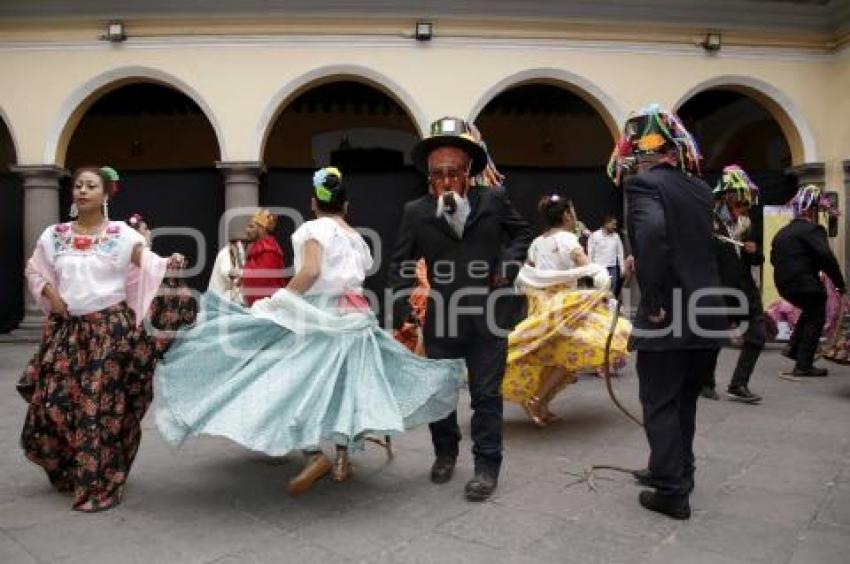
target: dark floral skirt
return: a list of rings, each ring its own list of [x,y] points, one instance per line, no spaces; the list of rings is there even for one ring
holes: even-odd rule
[[[28,459],[44,468],[52,484],[61,491],[73,492],[73,508],[82,511],[97,511],[110,508],[121,502],[125,483],[141,440],[141,421],[152,400],[153,394],[152,382],[156,356],[150,341],[140,327],[136,327],[133,313],[126,304],[122,303],[97,312],[77,317],[52,315],[47,319],[39,349],[27,366],[17,386],[18,391],[29,404],[21,437],[22,446]]]

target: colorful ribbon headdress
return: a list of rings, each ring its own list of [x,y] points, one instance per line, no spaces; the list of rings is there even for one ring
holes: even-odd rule
[[[663,156],[686,172],[700,173],[701,155],[696,142],[675,114],[663,109],[657,104],[650,105],[632,114],[626,121],[620,138],[616,143],[608,164],[607,173],[617,186],[621,183],[623,172],[634,170],[639,157],[657,155]]]
[[[477,186],[495,187],[499,187],[504,184],[505,176],[497,168],[490,154],[486,143],[479,129],[473,123],[469,123],[469,130],[473,137],[485,152],[487,157],[487,163],[483,170],[475,177],[474,182]]]
[[[716,197],[728,193],[733,193],[738,201],[744,202],[750,206],[757,205],[760,191],[758,187],[741,167],[737,165],[729,165],[723,168],[722,177],[713,191]]]
[[[826,196],[818,186],[813,184],[809,184],[800,188],[788,204],[792,209],[795,218],[802,216],[804,212],[813,207],[823,211],[832,216],[839,216],[839,211],[830,198]]]

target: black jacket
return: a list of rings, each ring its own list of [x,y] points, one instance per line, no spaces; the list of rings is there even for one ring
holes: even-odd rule
[[[829,246],[826,231],[823,226],[801,219],[795,219],[778,232],[772,242],[771,262],[774,267],[774,279],[778,292],[783,296],[799,294],[824,292],[823,286],[819,279],[819,272],[824,271],[839,291],[843,291],[845,284],[839,265]]]
[[[631,346],[634,350],[653,351],[718,348],[719,335],[705,335],[705,331],[725,331],[729,325],[722,298],[710,290],[720,287],[717,262],[713,240],[713,202],[711,190],[705,182],[666,165],[660,165],[627,178],[623,184],[627,199],[627,222],[641,298],[634,324]],[[663,308],[666,317],[660,322],[652,322],[649,317],[657,314]],[[713,313],[699,312],[694,308],[715,308]],[[694,297],[696,292],[709,293]]]
[[[485,317],[487,298],[492,289],[493,276],[500,273],[512,281],[526,257],[527,249],[531,241],[531,230],[527,221],[514,209],[503,188],[474,187],[468,192],[471,210],[460,239],[444,217],[435,217],[437,202],[433,196],[426,195],[405,205],[398,236],[388,275],[389,284],[394,292],[411,288],[415,283],[415,261],[424,257],[428,268],[428,277],[432,291],[440,295],[442,304],[429,299],[427,313],[423,328],[423,336],[428,343],[446,332],[437,330],[447,328],[452,301],[456,300],[461,307],[480,308],[480,314],[465,313],[458,318],[458,337],[490,336]],[[409,317],[410,307],[406,296],[397,296],[393,303],[393,326],[398,327]],[[510,322],[506,319],[498,318],[500,308],[496,308],[497,324],[505,328]]]
[[[715,237],[714,239],[715,251],[717,255],[719,275],[722,286],[739,290],[747,297],[747,313],[739,315],[730,315],[730,319],[739,322],[745,319],[754,319],[763,313],[763,309],[760,292],[752,275],[752,267],[762,265],[764,261],[763,253],[759,250],[754,253],[749,253],[731,243]],[[715,213],[714,218],[714,232],[716,236],[731,238],[731,234],[722,220]],[[740,306],[739,301],[729,296],[724,299],[727,306],[731,308],[736,308]],[[751,241],[751,237],[743,236],[742,241]]]

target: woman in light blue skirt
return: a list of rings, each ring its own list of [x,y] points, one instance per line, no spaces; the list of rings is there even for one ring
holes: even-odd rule
[[[338,171],[330,167],[316,172],[312,205],[318,219],[304,223],[292,236],[296,273],[287,287],[245,309],[210,292],[204,296],[198,323],[174,344],[155,372],[158,400],[156,419],[159,430],[168,441],[177,444],[195,434],[223,435],[249,448],[276,456],[298,449],[304,451],[306,463],[301,473],[290,482],[289,491],[293,496],[307,491],[317,479],[330,472],[337,482],[349,478],[351,471],[347,448],[360,446],[367,434],[393,435],[409,428],[444,418],[456,408],[464,365],[460,359],[433,360],[415,356],[380,328],[362,293],[362,285],[373,258],[363,238],[344,221],[348,201]],[[333,464],[318,448],[323,439],[336,443],[336,459]]]

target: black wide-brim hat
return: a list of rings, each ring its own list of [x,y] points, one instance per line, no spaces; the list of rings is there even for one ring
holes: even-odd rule
[[[486,167],[488,160],[487,152],[475,139],[467,123],[463,119],[452,117],[444,117],[432,123],[429,136],[417,143],[412,150],[411,158],[417,169],[424,173],[428,172],[427,160],[431,152],[440,147],[455,147],[463,150],[471,157],[471,165],[470,176],[476,176]]]

